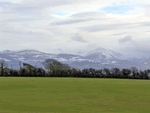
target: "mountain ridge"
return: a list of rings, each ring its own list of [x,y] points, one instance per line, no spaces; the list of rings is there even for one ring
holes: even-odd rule
[[[8,50],[0,51],[0,59],[5,59],[9,66],[12,65],[14,65],[14,67],[18,67],[18,64],[21,60],[21,62],[28,63],[34,66],[37,65],[35,66],[43,67],[42,63],[45,59],[52,58],[57,60],[63,63],[66,63],[71,66],[75,67],[79,67],[79,69],[89,68],[90,67],[98,69],[99,68],[105,68],[103,67],[109,68],[113,67],[122,68],[128,68],[132,66],[136,66],[137,65],[139,69],[141,64],[142,68],[143,67],[143,63],[144,61],[140,64],[137,63],[132,61],[120,53],[112,50],[100,47],[98,48],[93,50],[88,52],[88,53],[83,56],[75,54],[69,53],[71,54],[65,53],[61,53],[57,54],[51,53],[42,52],[37,50],[26,49],[17,51],[12,51]],[[148,67],[147,64],[146,67]]]

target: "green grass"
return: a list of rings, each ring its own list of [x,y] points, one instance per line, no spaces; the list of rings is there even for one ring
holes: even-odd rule
[[[150,113],[150,81],[146,80],[131,80],[115,79],[81,78],[18,78],[12,77],[8,78],[0,77],[0,113]]]

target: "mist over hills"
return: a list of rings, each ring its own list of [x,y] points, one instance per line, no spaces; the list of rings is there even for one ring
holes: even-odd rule
[[[99,47],[95,49],[86,53],[85,55],[78,55],[82,53],[80,51],[79,54],[66,53],[61,49],[60,53],[56,54],[52,53],[47,53],[36,50],[30,50],[28,49],[16,51],[12,51],[8,50],[0,51],[0,59],[4,59],[7,63],[9,68],[12,65],[13,68],[15,69],[19,68],[19,63],[20,61],[23,63],[28,63],[34,66],[41,67],[43,67],[42,62],[46,59],[50,58],[55,59],[63,63],[65,63],[73,67],[75,67],[79,69],[90,68],[100,69],[101,68],[111,68],[116,67],[121,69],[125,68],[136,67],[141,70],[149,68],[150,60],[150,58],[139,58],[141,59],[135,58],[129,58],[113,50],[107,49],[100,47]]]

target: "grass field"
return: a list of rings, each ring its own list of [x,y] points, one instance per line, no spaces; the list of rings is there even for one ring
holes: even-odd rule
[[[146,80],[130,80],[116,79],[82,78],[16,78],[14,77],[6,78],[0,77],[0,113],[150,113],[150,81]]]

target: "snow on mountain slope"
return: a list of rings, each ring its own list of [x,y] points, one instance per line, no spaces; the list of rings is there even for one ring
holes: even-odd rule
[[[110,54],[111,54],[116,58],[120,60],[128,60],[128,58],[117,52],[110,50],[109,49]]]
[[[5,50],[4,51],[0,51],[0,53],[7,53],[5,54],[9,53],[13,53],[15,51]]]
[[[0,60],[5,60],[7,62],[8,61],[12,61],[4,58],[0,58]]]
[[[2,51],[2,53],[11,53],[11,51],[9,50],[6,50]]]
[[[30,50],[26,49],[26,50],[17,51],[16,54],[20,55],[29,54],[44,54],[46,53],[35,50]]]
[[[0,52],[0,57],[1,59],[5,59],[8,64],[8,65],[19,66],[19,62],[21,61],[23,63],[28,63],[34,66],[42,67],[43,66],[42,63],[43,61],[49,58],[55,59],[63,63],[69,64],[70,66],[74,66],[78,67],[82,69],[86,67],[100,68],[105,67],[129,67],[133,64],[128,61],[128,58],[125,57],[119,53],[112,50],[107,49],[99,47],[100,48],[95,49],[84,56],[79,55],[70,53],[64,53],[64,52],[60,54],[46,53],[35,50],[29,50],[11,51],[7,50],[7,51]]]
[[[90,52],[84,56],[84,58],[95,59],[110,59],[113,60],[111,59],[122,60],[128,60],[128,59],[119,53],[111,50],[100,47]]]
[[[140,64],[140,65],[145,67],[150,68],[150,58],[147,59],[142,62],[138,64]]]

